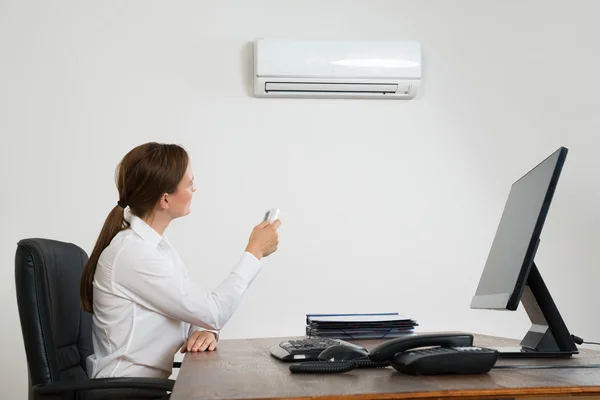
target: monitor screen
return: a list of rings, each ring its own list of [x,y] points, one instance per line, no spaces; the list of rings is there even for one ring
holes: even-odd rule
[[[565,160],[567,152],[566,148],[562,147],[555,152],[514,183],[511,188],[483,271],[475,294],[471,303],[471,308],[500,309],[516,310],[537,248],[539,238],[561,170]]]

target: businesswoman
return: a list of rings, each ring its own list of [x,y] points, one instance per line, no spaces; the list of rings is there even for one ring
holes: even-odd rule
[[[94,354],[87,358],[88,374],[92,377],[124,377],[128,376],[168,378],[171,374],[175,352],[214,350],[218,339],[218,333],[236,310],[245,292],[261,269],[261,259],[277,250],[279,220],[258,224],[251,232],[247,246],[229,275],[218,287],[208,292],[189,278],[184,264],[173,246],[164,234],[170,222],[189,213],[193,194],[196,189],[187,152],[179,145],[152,143],[138,146],[126,154],[118,166],[117,181],[119,200],[107,217],[83,272],[80,289],[82,309],[93,314],[93,342]]]

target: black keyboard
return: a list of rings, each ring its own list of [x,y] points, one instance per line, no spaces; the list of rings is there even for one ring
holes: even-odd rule
[[[271,355],[283,361],[314,361],[318,360],[318,355],[324,350],[331,346],[343,344],[343,345],[361,347],[339,339],[315,338],[304,338],[304,339],[284,341],[273,347],[270,350]]]

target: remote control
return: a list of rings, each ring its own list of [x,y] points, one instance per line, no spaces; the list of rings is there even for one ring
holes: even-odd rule
[[[265,213],[265,215],[263,221],[263,222],[269,220],[270,222],[271,223],[277,219],[279,214],[279,208],[274,208],[269,210]]]

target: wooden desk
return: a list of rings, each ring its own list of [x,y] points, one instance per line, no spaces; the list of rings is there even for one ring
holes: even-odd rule
[[[272,399],[317,399],[322,400],[345,399],[359,400],[402,399],[443,399],[538,398],[552,399],[564,396],[590,396],[600,399],[600,368],[558,369],[492,369],[489,374],[448,376],[414,376],[401,374],[390,367],[383,369],[360,369],[340,374],[293,374],[288,370],[289,365],[270,356],[270,347],[290,338],[267,338],[269,339],[222,340],[216,351],[186,354],[170,400]],[[583,350],[571,359],[527,360],[502,359],[495,365],[518,364],[600,364],[600,351]],[[517,346],[519,341],[486,336],[475,336],[474,344],[480,346]],[[381,341],[356,341],[369,349]]]

